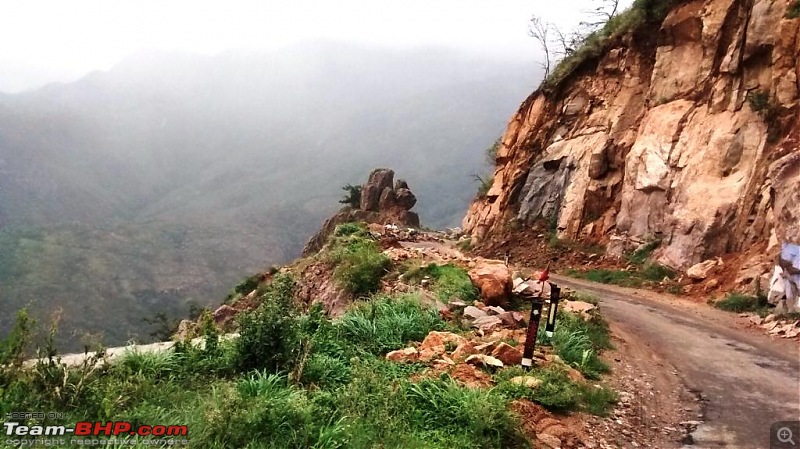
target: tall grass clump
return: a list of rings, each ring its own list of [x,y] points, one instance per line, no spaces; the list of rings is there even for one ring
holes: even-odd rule
[[[380,287],[380,280],[387,273],[390,266],[390,259],[382,253],[376,242],[367,237],[362,235],[363,229],[351,224],[346,224],[338,226],[334,234],[332,247],[327,255],[327,260],[334,265],[334,278],[340,287],[357,296],[364,296],[377,291]]]
[[[761,309],[766,308],[768,304],[764,296],[756,296],[737,293],[730,293],[727,297],[714,303],[714,306],[720,309],[732,312],[740,313],[744,312],[757,311]]]
[[[403,347],[407,343],[411,341],[421,341],[430,331],[443,329],[445,324],[435,308],[424,306],[417,295],[405,295],[400,297],[380,296],[361,303],[350,309],[340,318],[336,324],[340,336],[350,344],[375,355]]]
[[[612,347],[607,323],[598,317],[593,317],[588,321],[583,320],[579,315],[559,311],[557,315],[557,321],[553,337],[549,340],[542,331],[537,337],[543,341],[552,345],[556,353],[563,361],[577,369],[588,378],[597,379],[602,374],[608,372],[609,367],[598,355],[603,351]]]
[[[505,398],[493,389],[485,390],[461,387],[452,378],[446,377],[441,379],[424,379],[414,383],[405,383],[403,393],[410,405],[408,418],[414,427],[426,432],[427,438],[434,441],[440,438],[451,445],[479,447],[512,447],[521,445],[524,441],[518,429],[518,424],[508,412]],[[453,442],[453,436],[464,437]]]
[[[471,281],[466,271],[462,268],[452,264],[438,265],[440,264],[432,263],[427,265],[412,268],[403,274],[403,278],[408,281],[414,283],[418,283],[426,276],[430,278],[431,282],[431,289],[436,293],[440,300],[447,301],[455,299],[467,302],[471,302],[479,298],[479,293],[477,289]]]

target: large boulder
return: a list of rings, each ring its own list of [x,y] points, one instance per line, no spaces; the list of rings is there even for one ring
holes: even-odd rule
[[[394,204],[401,208],[405,210],[409,210],[415,206],[417,200],[415,195],[407,188],[402,188],[394,190],[395,196],[395,200]]]
[[[702,280],[706,279],[709,273],[713,268],[717,266],[718,261],[714,259],[710,259],[703,262],[694,265],[690,267],[687,271],[687,276],[692,279],[697,280]]]
[[[482,298],[487,305],[505,305],[509,299],[513,285],[511,272],[508,268],[502,261],[481,259],[477,262],[475,267],[468,272],[471,281],[480,292]]]
[[[368,211],[378,211],[381,197],[385,188],[392,190],[394,173],[392,169],[379,168],[372,171],[366,184],[362,186],[360,209]]]
[[[388,187],[383,189],[378,202],[378,210],[387,210],[392,208],[397,205],[397,199],[395,191],[392,188]]]

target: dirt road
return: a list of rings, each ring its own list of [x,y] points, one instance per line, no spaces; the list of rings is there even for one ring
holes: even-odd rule
[[[769,449],[770,427],[775,421],[800,420],[800,352],[796,343],[730,328],[731,317],[724,312],[686,301],[675,301],[653,293],[610,286],[552,275],[553,282],[598,296],[603,316],[628,339],[638,339],[636,343],[646,345],[654,358],[665,362],[650,366],[649,358],[639,365],[643,370],[664,371],[674,367],[675,373],[690,391],[702,398],[700,424],[692,434],[695,448],[714,448]]]

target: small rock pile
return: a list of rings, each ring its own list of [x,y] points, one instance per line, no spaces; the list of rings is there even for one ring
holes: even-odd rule
[[[800,337],[800,320],[790,320],[782,319],[774,314],[767,315],[765,318],[755,315],[744,313],[739,315],[742,317],[749,318],[749,320],[753,325],[758,326],[765,330],[768,335],[780,337],[782,338],[793,339]]]

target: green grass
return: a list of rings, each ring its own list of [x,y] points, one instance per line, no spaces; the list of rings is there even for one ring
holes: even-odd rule
[[[737,293],[730,293],[726,298],[714,303],[714,306],[720,309],[732,312],[740,313],[745,312],[757,312],[766,308],[768,305],[765,297],[754,296]]]
[[[572,300],[581,301],[589,303],[589,304],[598,305],[599,301],[598,297],[592,294],[578,291],[572,294],[569,299]]]
[[[357,296],[366,296],[380,289],[380,281],[387,272],[391,264],[389,258],[382,253],[377,243],[364,235],[363,227],[353,224],[344,224],[337,227],[331,240],[332,245],[325,257],[330,263],[335,265],[334,278],[340,287]]]
[[[627,257],[628,262],[634,265],[640,266],[643,265],[656,249],[660,246],[661,242],[660,240],[654,240],[645,244],[639,248],[629,255]]]
[[[601,28],[585,37],[581,46],[561,60],[542,84],[543,91],[548,94],[556,92],[563,82],[582,65],[588,61],[597,60],[603,53],[607,45],[615,38],[625,34],[639,31],[657,33],[647,30],[658,30],[658,26],[672,7],[684,0],[635,0],[630,8],[614,17]]]
[[[606,416],[617,400],[616,392],[605,387],[582,383],[578,383],[571,380],[564,369],[555,365],[551,365],[544,368],[536,368],[530,371],[526,371],[519,367],[507,367],[502,369],[495,374],[496,390],[509,399],[527,399],[538,403],[551,410],[559,412],[583,411],[600,416]],[[510,382],[511,379],[518,376],[530,376],[541,380],[542,384],[536,388],[532,388]]]
[[[430,330],[445,329],[436,309],[423,304],[418,296],[379,296],[355,305],[336,321],[323,316],[319,305],[304,313],[287,304],[294,286],[290,277],[278,275],[264,289],[261,306],[243,319],[240,340],[221,341],[209,315],[205,317],[203,333],[207,343],[202,347],[178,344],[174,350],[157,353],[129,352],[113,365],[95,370],[93,361],[65,372],[56,361],[44,363],[28,371],[9,365],[0,367],[0,413],[22,410],[66,410],[69,418],[46,423],[69,425],[80,420],[126,420],[141,423],[163,422],[188,425],[192,447],[205,448],[410,448],[520,448],[529,446],[509,405],[513,399],[527,397],[554,411],[582,410],[603,415],[614,399],[613,392],[572,382],[557,366],[532,372],[545,382],[536,391],[509,383],[510,375],[521,372],[521,368],[507,368],[496,373],[497,387],[478,389],[464,387],[446,375],[435,378],[415,377],[426,368],[422,365],[391,363],[382,357],[385,352],[424,338]],[[584,324],[559,316],[559,326],[566,332],[583,332],[597,349],[602,329],[594,323]],[[558,333],[553,343],[558,351],[576,343],[562,344]],[[0,347],[20,346],[12,341]]]
[[[640,287],[646,282],[660,282],[666,279],[673,279],[677,276],[676,272],[668,267],[655,263],[645,263],[644,266],[631,271],[625,270],[603,269],[578,270],[570,269],[566,271],[567,275],[600,283],[616,285],[635,288]]]
[[[594,269],[582,271],[571,269],[565,272],[569,276],[581,278],[600,283],[618,285],[628,287],[640,287],[643,281],[633,273],[628,271],[621,270],[599,269]]]
[[[403,278],[409,282],[414,283],[419,283],[426,276],[430,278],[431,282],[431,288],[441,301],[460,300],[468,303],[478,299],[479,293],[477,289],[472,283],[466,271],[462,268],[452,264],[439,265],[434,263],[418,267],[413,267],[403,274]]]
[[[600,359],[599,354],[603,351],[612,348],[607,323],[597,316],[588,321],[583,320],[580,316],[571,313],[559,312],[553,337],[548,339],[542,330],[537,337],[544,343],[552,345],[555,353],[561,357],[566,363],[577,369],[587,378],[596,379],[602,374],[607,373],[609,369],[606,363]]]
[[[436,309],[423,306],[416,295],[407,295],[399,297],[381,296],[358,304],[347,311],[336,324],[340,337],[349,344],[372,354],[380,354],[404,347],[409,341],[421,341],[431,330],[442,330],[445,326]]]

